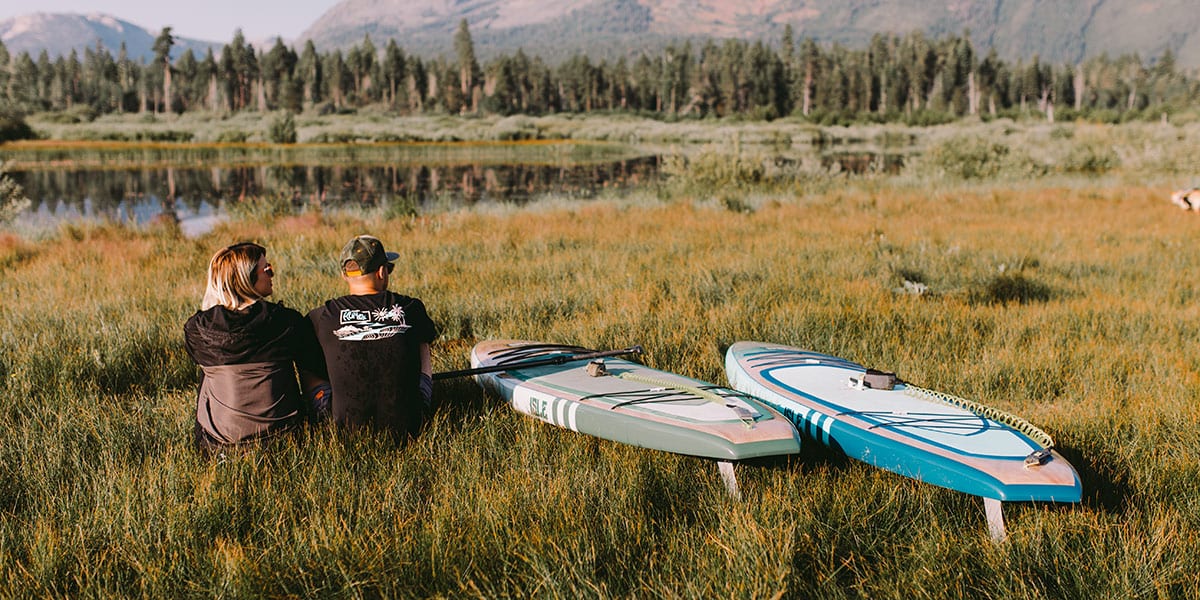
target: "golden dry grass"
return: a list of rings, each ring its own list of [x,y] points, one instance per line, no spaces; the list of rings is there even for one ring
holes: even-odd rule
[[[166,230],[142,233],[111,227],[69,227],[38,245],[5,237],[0,251],[20,258],[0,263],[0,367],[6,404],[0,411],[0,562],[12,566],[0,588],[5,595],[728,597],[1196,597],[1200,549],[1200,435],[1197,280],[1200,258],[1192,249],[1200,221],[1168,204],[1170,186],[1093,182],[916,186],[852,180],[832,191],[761,191],[749,211],[730,211],[708,194],[687,192],[663,200],[639,194],[584,203],[546,202],[525,207],[487,207],[406,218],[317,213],[231,222],[195,241]],[[790,463],[739,466],[745,502],[729,501],[711,463],[599,441],[533,422],[484,397],[469,381],[445,381],[436,390],[444,406],[424,436],[402,448],[372,437],[343,439],[326,428],[212,463],[194,457],[188,445],[196,373],[182,352],[180,326],[199,301],[206,258],[218,247],[243,238],[265,243],[278,273],[276,298],[302,310],[342,291],[333,258],[346,238],[371,232],[403,256],[392,287],[423,298],[443,333],[434,348],[435,371],[466,367],[470,345],[485,338],[530,338],[607,348],[643,344],[648,365],[722,383],[722,349],[739,338],[796,344],[897,371],[906,379],[1013,411],[1050,432],[1084,479],[1080,505],[1017,505],[1007,508],[1011,538],[999,547],[988,540],[978,500],[869,468],[814,446]],[[901,292],[905,280],[929,286],[924,296]]]

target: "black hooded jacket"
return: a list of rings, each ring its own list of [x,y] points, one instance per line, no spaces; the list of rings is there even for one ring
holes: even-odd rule
[[[197,422],[209,436],[223,443],[235,443],[274,433],[295,424],[304,412],[296,379],[296,367],[321,377],[326,377],[324,359],[309,321],[296,311],[261,299],[243,312],[232,311],[220,306],[195,313],[184,325],[185,342],[188,354],[203,371],[197,402]]]

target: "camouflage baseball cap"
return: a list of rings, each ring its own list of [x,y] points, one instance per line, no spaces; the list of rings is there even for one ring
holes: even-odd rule
[[[399,258],[399,254],[392,252],[386,252],[380,240],[372,236],[366,235],[360,235],[350,240],[342,249],[339,260],[344,274],[351,277],[355,277],[375,271],[385,264],[392,262]]]

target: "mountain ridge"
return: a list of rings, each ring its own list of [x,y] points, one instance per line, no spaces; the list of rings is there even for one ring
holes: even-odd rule
[[[907,34],[918,30],[933,38],[967,34],[979,54],[994,49],[1003,60],[1018,61],[1040,60],[1060,64],[1076,63],[1093,56],[1132,54],[1154,61],[1169,49],[1182,69],[1200,68],[1200,13],[1186,0],[999,0],[721,0],[355,0],[343,0],[324,13],[292,43],[297,49],[311,39],[320,51],[352,47],[369,35],[378,49],[392,38],[408,53],[430,58],[439,55],[453,57],[453,36],[461,20],[467,19],[478,57],[486,59],[518,50],[556,63],[578,53],[597,59],[632,58],[686,40],[738,38],[778,44],[787,25],[793,28],[795,39],[810,38],[819,43],[864,48],[876,33]],[[101,44],[116,56],[122,40],[131,58],[149,60],[157,33],[112,15],[39,12],[0,21],[0,39],[12,55],[24,51],[35,57],[44,49],[53,57]],[[225,43],[177,37],[173,58],[190,48],[200,56],[210,47],[218,54]],[[249,41],[260,50],[268,49],[273,40]]]
[[[374,41],[390,38],[420,54],[451,53],[453,32],[461,19],[467,19],[479,55],[485,57],[522,48],[535,54],[556,53],[561,57],[582,51],[602,57],[628,55],[674,40],[733,37],[779,41],[785,26],[791,25],[797,38],[810,37],[819,42],[863,47],[875,33],[905,34],[920,30],[933,37],[968,32],[972,42],[982,53],[994,48],[1003,59],[1030,60],[1035,54],[1049,62],[1072,63],[1105,53],[1112,55],[1137,53],[1144,59],[1157,58],[1170,48],[1181,67],[1200,67],[1200,15],[1189,0],[1058,0],[1050,4],[1039,0],[791,0],[727,0],[717,3],[700,0],[343,0],[324,15],[298,37],[301,42],[311,39],[319,47],[349,47],[369,33]],[[588,15],[615,14],[627,21],[613,28],[611,22],[587,22]],[[554,8],[522,21],[516,16],[532,13],[534,5]],[[644,15],[644,22],[631,29],[629,13]],[[579,31],[574,38],[558,40],[559,31]],[[356,21],[370,21],[369,27],[348,25]],[[404,19],[421,13],[422,19]]]
[[[118,54],[121,43],[125,43],[127,55],[132,59],[153,60],[153,43],[162,30],[151,30],[113,15],[97,12],[87,14],[35,12],[0,21],[0,40],[12,56],[25,51],[35,58],[45,49],[51,58],[65,56],[74,50],[82,59],[85,49],[95,49],[98,43],[114,56]],[[175,36],[175,44],[170,55],[177,58],[189,48],[200,57],[211,47],[216,55],[225,43]]]

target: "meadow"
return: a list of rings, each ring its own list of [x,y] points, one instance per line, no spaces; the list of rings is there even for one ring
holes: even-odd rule
[[[0,553],[2,596],[147,597],[1127,598],[1200,598],[1200,361],[1200,254],[1193,250],[1200,218],[1168,204],[1167,197],[1197,173],[1197,159],[1177,151],[1195,125],[1025,126],[996,123],[930,131],[926,151],[899,175],[837,173],[810,162],[782,165],[720,141],[667,163],[661,184],[583,202],[550,197],[525,206],[487,205],[429,213],[247,210],[203,237],[187,239],[169,225],[138,230],[112,225],[65,225],[46,238],[0,232]],[[345,239],[368,231],[402,254],[392,288],[423,298],[442,332],[433,349],[435,371],[465,368],[474,342],[495,338],[536,339],[607,349],[642,344],[645,364],[723,384],[723,350],[740,339],[799,345],[898,372],[905,379],[1016,413],[1050,433],[1084,481],[1081,504],[1007,504],[1008,540],[990,540],[980,499],[905,479],[847,459],[808,440],[800,455],[736,467],[744,500],[728,498],[713,462],[606,442],[534,422],[482,393],[468,378],[438,382],[439,410],[421,437],[400,446],[378,435],[343,435],[327,425],[208,461],[190,449],[197,372],[182,349],[182,323],[198,306],[207,259],[215,249],[241,239],[264,242],[277,273],[275,299],[302,311],[344,291],[333,259]],[[854,135],[878,143],[888,133],[868,130]]]

